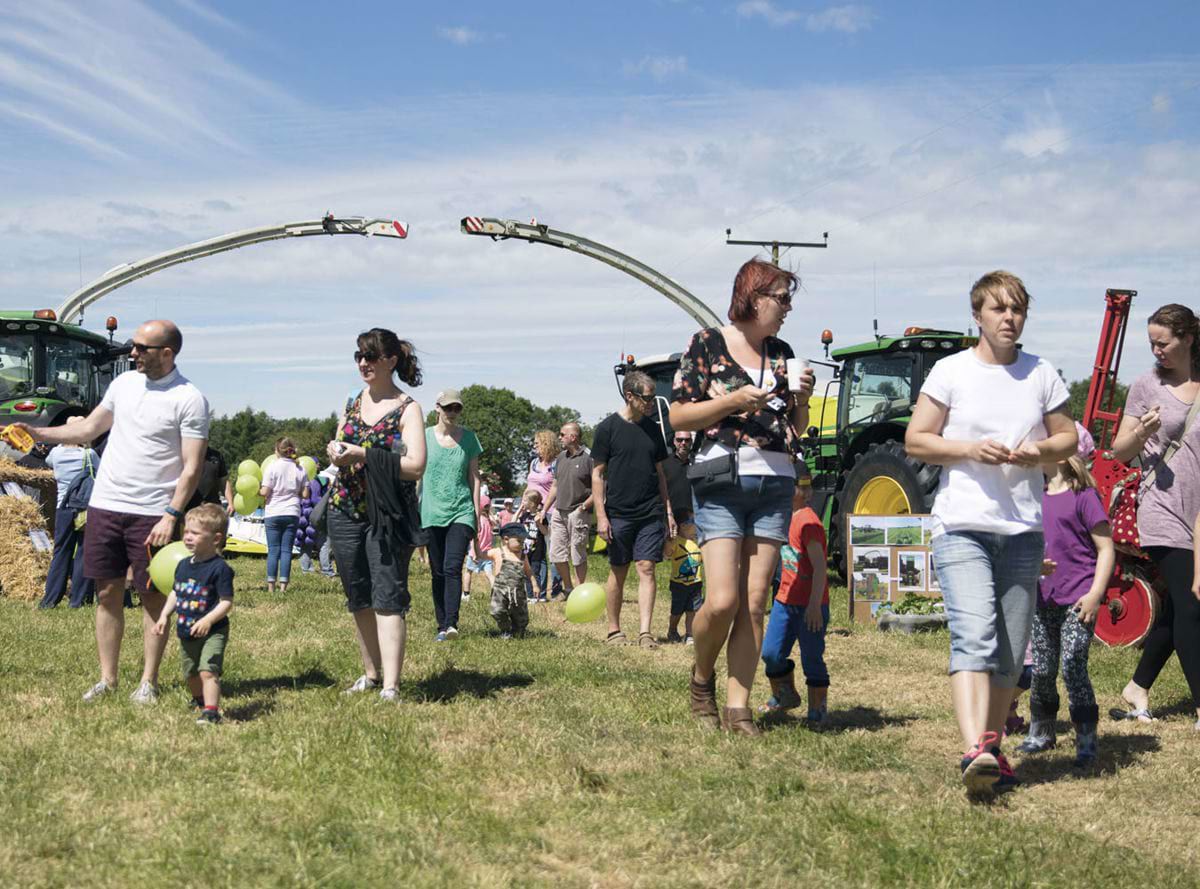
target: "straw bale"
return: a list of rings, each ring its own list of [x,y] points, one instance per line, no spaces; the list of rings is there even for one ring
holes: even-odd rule
[[[26,497],[17,497],[0,494],[0,594],[19,600],[36,601],[43,595],[51,553],[36,551],[29,537],[29,532],[36,529],[45,530],[45,523],[41,510],[35,501]]]

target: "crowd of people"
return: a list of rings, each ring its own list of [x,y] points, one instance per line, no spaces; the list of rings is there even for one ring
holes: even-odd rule
[[[258,493],[266,500],[268,587],[286,590],[299,515],[322,527],[321,568],[336,566],[355,630],[364,671],[345,691],[397,700],[408,635],[409,563],[422,546],[427,549],[438,643],[452,643],[473,578],[483,577],[501,638],[519,637],[527,631],[530,607],[557,589],[562,599],[587,580],[592,519],[610,563],[606,584],[607,644],[659,648],[653,628],[657,564],[669,560],[671,607],[666,641],[691,645],[690,709],[700,725],[750,737],[761,733],[750,695],[760,664],[772,688],[765,714],[803,707],[813,726],[827,719],[830,676],[823,657],[830,607],[825,531],[808,502],[812,484],[800,454],[815,377],[779,335],[800,284],[794,273],[755,259],[738,269],[725,326],[697,331],[683,352],[670,399],[668,443],[654,414],[657,395],[652,378],[631,369],[622,380],[623,404],[597,426],[589,449],[576,422],[535,434],[523,492],[496,511],[480,479],[480,439],[463,424],[463,397],[453,388],[437,393],[433,426],[406,388],[421,386],[422,372],[412,344],[381,327],[361,333],[353,356],[362,384],[345,400],[320,482],[309,484],[289,440],[281,439]],[[1087,467],[1092,438],[1069,416],[1067,388],[1049,362],[1018,348],[1032,301],[1021,279],[1001,270],[982,276],[969,293],[979,343],[937,362],[921,387],[904,443],[909,457],[943,467],[933,507],[932,549],[950,628],[950,692],[963,743],[961,780],[973,794],[1007,790],[1019,783],[1001,748],[1018,694],[1030,686],[1032,723],[1020,750],[1033,755],[1054,746],[1060,663],[1081,767],[1098,757],[1098,707],[1087,673],[1087,651],[1115,558],[1109,519]],[[142,594],[144,668],[134,701],[155,701],[166,622],[174,612],[189,689],[202,722],[219,721],[219,678],[229,630],[233,574],[219,553],[228,515],[214,504],[226,474],[205,480],[208,402],[175,366],[183,336],[171,321],[150,321],[138,328],[131,348],[136,369],[117,378],[91,415],[60,427],[27,431],[55,447],[49,462],[62,484],[56,538],[67,552],[83,538],[81,567],[56,551],[44,605],[58,602],[72,570],[71,605],[81,604],[95,589],[100,678],[83,697],[90,701],[114,692],[124,621],[122,601],[128,571]],[[1200,394],[1200,323],[1187,307],[1169,304],[1151,315],[1148,332],[1156,367],[1133,383],[1112,450],[1123,461],[1139,456],[1146,471],[1138,517],[1142,548],[1167,583],[1168,599],[1123,696],[1122,718],[1150,722],[1149,690],[1172,652],[1177,652],[1200,716],[1200,574],[1195,565],[1195,537],[1200,531],[1200,434],[1193,428]],[[179,564],[173,591],[166,597],[147,581],[149,549],[169,543],[181,531],[192,556]],[[632,640],[621,627],[629,566],[636,574],[637,634]],[[798,646],[808,701],[796,689],[792,651]],[[723,651],[727,666],[723,706],[718,706],[717,665]],[[210,503],[188,509],[200,485]],[[88,445],[108,433],[102,457]]]

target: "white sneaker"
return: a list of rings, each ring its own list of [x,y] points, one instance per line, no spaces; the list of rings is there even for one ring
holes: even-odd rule
[[[451,626],[446,629],[445,633],[448,640],[456,639],[459,634],[456,627]]]
[[[100,680],[81,697],[83,701],[89,703],[94,702],[103,697],[115,691],[115,687],[109,685],[105,680]]]
[[[461,602],[466,602],[470,601],[470,594],[465,592],[461,595]]]
[[[685,644],[690,646],[694,645],[694,637],[691,635],[687,635],[685,639]]]
[[[359,677],[353,684],[342,692],[343,695],[351,695],[379,688],[381,684],[379,680],[373,680],[364,674]]]
[[[398,689],[394,688],[387,688],[380,691],[379,696],[379,702],[398,703],[400,700]]]
[[[158,698],[158,691],[157,687],[147,681],[143,681],[135,691],[130,696],[130,700],[141,705],[147,705],[155,703]]]

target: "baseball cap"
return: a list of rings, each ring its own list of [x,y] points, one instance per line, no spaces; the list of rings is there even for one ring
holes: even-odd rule
[[[518,522],[511,522],[505,524],[499,528],[498,533],[501,537],[516,537],[525,538],[528,534],[527,528],[522,524]]]
[[[451,405],[457,405],[462,406],[463,403],[458,389],[447,389],[438,393],[435,401],[436,405],[444,407]]]

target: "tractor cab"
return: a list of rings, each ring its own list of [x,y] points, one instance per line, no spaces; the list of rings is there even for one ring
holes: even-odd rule
[[[840,533],[847,514],[904,514],[929,512],[937,483],[939,469],[910,459],[902,448],[904,435],[922,384],[938,360],[974,345],[978,339],[959,332],[910,327],[899,337],[878,336],[874,341],[832,351],[832,377],[822,397],[813,398],[805,453],[813,474],[813,508],[826,519],[832,550],[840,554]],[[828,422],[836,402],[836,425]],[[822,335],[826,346],[832,342],[832,334]]]
[[[112,333],[116,328],[116,319],[110,319],[109,338],[74,325],[58,323],[52,310],[0,312],[0,426],[17,420],[34,425],[45,426],[62,424],[70,415],[86,415],[99,402],[112,379],[127,366],[128,347],[112,342]]]

